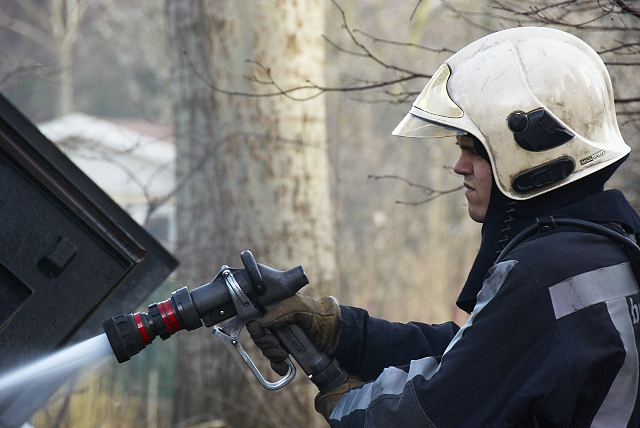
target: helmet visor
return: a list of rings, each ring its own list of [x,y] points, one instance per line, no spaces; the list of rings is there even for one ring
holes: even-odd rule
[[[451,119],[458,119],[464,117],[464,112],[450,97],[447,88],[447,84],[451,74],[448,64],[443,64],[434,74],[430,80],[414,102],[411,110],[392,132],[393,135],[418,138],[438,138],[456,136],[467,132],[423,118],[428,115]]]
[[[404,137],[421,138],[435,138],[454,137],[458,135],[464,135],[468,133],[460,129],[447,126],[426,120],[415,115],[410,112],[404,118],[396,127],[393,131],[392,135]]]

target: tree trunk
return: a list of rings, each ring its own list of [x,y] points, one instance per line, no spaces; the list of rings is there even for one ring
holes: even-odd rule
[[[324,80],[324,48],[321,36],[324,23],[324,3],[320,0],[262,0],[243,5],[229,1],[204,2],[167,0],[166,5],[168,18],[174,92],[174,112],[178,153],[178,180],[186,184],[178,195],[178,254],[181,261],[180,279],[191,288],[209,281],[223,264],[242,267],[238,256],[243,249],[250,249],[258,262],[281,270],[303,265],[311,284],[302,291],[313,296],[329,294],[337,285],[334,235],[330,201],[324,99],[318,98],[300,103],[284,96],[252,97],[233,95],[228,92],[257,93],[275,92],[273,87],[256,82],[269,78],[260,65],[266,66],[277,83],[286,88],[312,82],[322,84]],[[180,340],[174,406],[174,424],[203,419],[223,419],[228,427],[315,426],[319,420],[312,407],[313,385],[302,376],[280,392],[266,392],[257,382],[233,349],[213,338],[207,329],[177,335]],[[265,359],[253,353],[253,361]],[[268,365],[259,367],[266,373]]]

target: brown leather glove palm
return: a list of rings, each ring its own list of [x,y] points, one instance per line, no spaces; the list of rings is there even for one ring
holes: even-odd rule
[[[283,327],[288,324],[295,324],[304,329],[319,350],[330,356],[332,356],[339,342],[342,323],[342,319],[340,307],[336,299],[330,296],[325,296],[318,300],[302,294],[297,294],[279,303],[264,315],[260,323],[253,321],[247,324],[247,329],[256,344],[270,361],[273,369],[281,375],[287,374],[288,366],[283,362],[287,355],[286,351],[280,347],[277,338],[265,329],[273,330]],[[353,388],[360,386],[365,382],[354,376],[349,376],[346,382],[337,388],[325,394],[318,394],[315,399],[315,409],[328,420],[333,410],[344,394]]]
[[[323,352],[331,356],[338,344],[342,320],[340,307],[335,298],[326,296],[317,301],[305,295],[297,294],[279,303],[264,316],[261,322],[251,321],[246,326],[251,338],[271,364],[272,369],[281,376],[285,375],[290,368],[284,361],[288,355],[287,351],[282,348],[278,339],[271,333],[264,328],[275,329],[283,327],[288,324],[297,324],[303,328],[317,347]]]
[[[297,294],[277,304],[277,305],[265,314],[261,321],[262,326],[271,330],[279,328],[289,324],[296,324],[303,328],[321,352],[332,356],[338,344],[342,322],[340,306],[335,298],[331,296],[324,296],[319,301],[303,294]]]

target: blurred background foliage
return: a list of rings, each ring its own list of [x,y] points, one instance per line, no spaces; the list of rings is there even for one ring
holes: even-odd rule
[[[331,184],[341,284],[338,301],[367,308],[373,315],[403,322],[413,320],[435,323],[451,320],[463,323],[466,315],[455,308],[455,300],[478,248],[480,227],[467,218],[462,192],[454,191],[462,182],[450,171],[457,154],[453,145],[430,145],[418,140],[400,140],[390,135],[430,76],[447,57],[470,42],[495,30],[522,25],[545,25],[567,30],[585,39],[603,56],[612,76],[622,134],[635,151],[613,182],[623,189],[636,208],[640,205],[638,157],[639,74],[640,10],[622,1],[532,1],[504,2],[484,0],[382,0],[326,1],[327,27],[322,37],[326,38],[326,86],[327,124],[331,166]],[[89,0],[8,0],[0,4],[0,90],[36,124],[76,110],[103,118],[136,118],[160,124],[171,123],[171,100],[164,6],[162,1]],[[124,366],[106,362],[99,370],[63,387],[33,419],[34,426],[88,427],[167,426],[170,421],[175,344],[169,341],[154,344],[154,352],[141,353]],[[168,281],[146,303],[161,300],[181,285]],[[212,417],[206,426],[221,426]]]

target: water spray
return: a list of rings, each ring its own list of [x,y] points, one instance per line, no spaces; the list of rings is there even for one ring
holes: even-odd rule
[[[92,363],[92,369],[95,369],[108,360],[112,350],[104,333],[95,337],[65,348],[0,374],[0,427],[14,427],[23,426],[24,421],[24,402],[31,402],[42,403],[60,387],[64,382],[74,378],[80,369]]]
[[[288,358],[289,372],[276,382],[267,382],[240,344],[239,335],[247,323],[253,320],[259,321],[264,313],[281,301],[295,294],[309,282],[301,266],[283,272],[257,263],[250,251],[244,251],[240,256],[245,269],[232,269],[225,265],[211,282],[189,291],[186,286],[174,291],[169,299],[148,306],[148,312],[139,312],[119,315],[103,321],[103,327],[117,360],[122,364],[150,344],[158,336],[164,341],[180,330],[193,330],[202,326],[213,327],[212,334],[234,346],[260,383],[269,390],[281,389],[296,376],[296,366]],[[348,375],[338,364],[336,360],[319,351],[303,330],[298,325],[290,325],[273,331],[284,347],[322,393],[331,391],[346,381]],[[221,327],[216,325],[232,318],[230,322]]]

